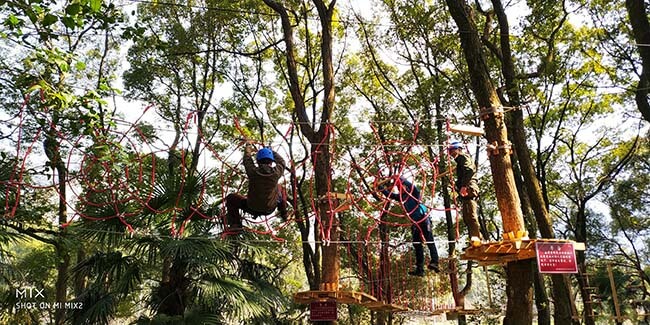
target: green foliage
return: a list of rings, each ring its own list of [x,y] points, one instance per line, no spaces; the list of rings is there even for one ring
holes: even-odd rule
[[[307,198],[312,188],[308,141],[296,135],[295,104],[287,88],[286,59],[283,45],[270,46],[281,36],[277,17],[260,1],[208,1],[187,3],[139,3],[137,21],[127,27],[117,5],[102,0],[83,0],[64,3],[42,0],[29,2],[2,1],[0,37],[16,49],[4,49],[0,59],[3,113],[13,117],[25,111],[22,138],[46,143],[44,152],[63,159],[73,150],[96,164],[84,166],[83,199],[74,208],[88,218],[72,223],[63,239],[53,228],[56,192],[22,186],[34,178],[51,178],[55,160],[24,166],[28,172],[22,183],[10,181],[21,162],[2,152],[0,162],[0,205],[16,219],[2,219],[0,226],[0,290],[26,280],[52,288],[56,259],[52,247],[25,242],[28,227],[35,227],[46,243],[55,237],[67,253],[79,248],[89,255],[76,262],[73,273],[88,285],[68,291],[87,308],[69,313],[72,323],[120,322],[134,314],[142,324],[257,323],[287,323],[304,316],[304,311],[291,304],[289,294],[305,288],[305,276],[299,266],[303,251],[296,230],[285,226],[280,233],[290,244],[267,243],[238,245],[214,236],[222,226],[198,215],[220,216],[220,199],[242,181],[236,173],[221,176],[215,171],[200,172],[192,164],[203,160],[203,146],[195,152],[184,127],[189,117],[196,118],[213,154],[229,157],[239,150],[232,140],[243,136],[266,143],[281,140],[296,158],[297,189]],[[566,12],[557,1],[528,1],[526,15],[514,23],[511,39],[522,99],[530,104],[525,109],[539,176],[560,237],[572,238],[579,227],[586,227],[590,256],[609,254],[647,275],[648,245],[648,142],[644,138],[627,165],[613,173],[632,148],[627,127],[629,94],[603,91],[603,87],[628,87],[637,69],[622,3],[609,1],[573,2],[582,21],[570,19],[559,26]],[[409,164],[435,160],[438,147],[449,135],[436,129],[439,119],[479,125],[457,33],[445,6],[437,2],[378,1],[369,23],[339,7],[334,14],[336,73],[336,105],[329,122],[336,126],[336,146],[332,146],[333,188],[340,192],[353,188],[366,194],[364,176],[349,172],[348,158],[400,160],[401,154],[383,153],[371,145],[381,141],[400,143],[413,140],[415,122],[420,122],[417,144],[432,145],[431,149],[408,159]],[[132,42],[127,56],[130,66],[122,76],[128,97],[154,105],[161,118],[173,126],[176,137],[166,159],[139,152],[108,132],[118,126],[110,121],[107,96],[118,94],[113,88],[118,54],[108,54],[123,40]],[[322,55],[315,11],[310,2],[283,1],[294,24],[299,88],[316,126],[322,106]],[[481,212],[496,239],[500,228],[488,167],[481,168]],[[156,125],[141,121],[128,135],[143,144],[166,141]],[[358,218],[363,212],[353,212],[341,218],[341,227],[360,234],[375,226],[373,218]],[[486,44],[497,44],[501,36],[492,20],[475,11]],[[180,292],[186,304],[180,314],[170,315],[159,312],[170,292]],[[503,90],[498,52],[485,48],[495,87]],[[351,306],[343,320],[352,323],[370,321],[367,311]],[[3,313],[0,322],[27,323],[32,315],[23,310],[16,316]],[[342,257],[343,272],[357,273],[358,259]],[[624,286],[639,280],[616,271],[617,285]],[[391,229],[391,240],[408,238],[407,228]],[[79,140],[52,147],[54,137]],[[407,249],[393,257],[396,263],[406,263]],[[590,205],[596,200],[607,203],[611,212]],[[16,140],[1,133],[9,148],[17,147]],[[365,122],[374,120],[377,134]],[[446,292],[444,287],[435,287],[437,295]],[[43,131],[55,125],[45,140]],[[76,178],[82,170],[68,170]],[[436,227],[439,237],[447,227]],[[368,168],[376,174],[380,164]],[[116,187],[119,179],[128,189]],[[108,47],[97,46],[103,38]],[[151,177],[138,177],[136,170]],[[587,218],[578,225],[577,216]]]

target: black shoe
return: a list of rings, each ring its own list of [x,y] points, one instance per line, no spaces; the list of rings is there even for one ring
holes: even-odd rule
[[[414,276],[423,277],[425,274],[423,269],[421,269],[417,268],[417,269],[408,272],[409,275]]]
[[[439,265],[436,263],[432,262],[428,264],[428,269],[434,271],[435,273],[439,273],[440,272]]]
[[[282,221],[286,221],[288,216],[287,209],[286,205],[281,205],[278,207],[279,213],[279,215]]]

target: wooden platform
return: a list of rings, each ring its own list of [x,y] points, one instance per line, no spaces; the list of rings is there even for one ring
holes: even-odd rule
[[[476,261],[481,265],[492,265],[505,264],[509,262],[534,258],[536,257],[535,242],[554,243],[574,243],[574,250],[585,250],[584,244],[573,242],[569,240],[551,239],[515,239],[513,240],[507,240],[496,242],[481,243],[480,245],[473,244],[465,249],[461,255],[461,259],[466,260],[472,260]]]
[[[379,301],[374,297],[365,293],[353,291],[338,291],[316,290],[311,291],[297,292],[293,297],[295,302],[301,304],[308,304],[312,302],[323,301],[336,301],[337,303],[348,304],[357,304],[365,307],[372,311],[385,312],[399,312],[408,311],[408,308],[394,304],[389,304]]]
[[[365,293],[353,291],[335,291],[315,290],[300,292],[294,294],[294,302],[302,304],[308,304],[312,302],[328,300],[346,304],[364,304],[374,302],[378,302],[376,298]]]
[[[503,310],[496,308],[473,308],[467,309],[459,307],[457,308],[444,308],[426,311],[426,310],[411,309],[399,310],[394,312],[403,312],[408,315],[411,315],[415,317],[426,317],[443,315],[443,314],[450,318],[458,317],[460,315],[470,315],[475,316],[479,315],[488,316],[501,316]]]
[[[363,304],[365,307],[372,311],[389,312],[402,312],[410,310],[407,307],[401,306],[394,304],[388,304],[383,302],[377,301],[375,302],[371,302]]]
[[[438,309],[432,311],[429,315],[432,316],[446,314],[448,319],[456,319],[460,315],[478,315],[488,313],[497,315],[501,313],[501,310],[497,309],[489,309],[484,308],[476,309],[467,309],[459,307],[458,308]]]
[[[351,195],[347,193],[328,192],[320,197],[319,198],[320,202],[331,204],[330,205],[333,209],[327,212],[334,213],[338,213],[349,209],[351,205],[352,201]]]

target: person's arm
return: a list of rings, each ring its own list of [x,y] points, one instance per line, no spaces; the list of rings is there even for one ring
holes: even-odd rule
[[[283,157],[276,152],[277,151],[272,150],[272,152],[274,156],[276,167],[280,174],[283,174],[286,167],[286,162]]]
[[[418,201],[420,200],[420,192],[419,188],[406,179],[402,178],[403,179],[400,179],[402,185],[403,191],[402,191],[405,195],[404,200],[409,199],[409,198],[414,199]]]
[[[249,176],[255,172],[256,166],[253,159],[254,152],[254,148],[253,147],[250,143],[246,143],[244,150],[243,164],[247,175]]]
[[[390,192],[389,190],[385,189],[381,191],[384,195],[391,199],[398,201],[400,200],[399,194],[397,193]]]
[[[475,172],[475,168],[473,163],[470,158],[466,155],[462,155],[462,160],[461,158],[457,167],[459,176],[458,181],[460,187],[467,186],[473,177]]]
[[[401,190],[396,193],[395,193],[391,191],[394,185],[393,182],[388,182],[389,187],[383,187],[383,184],[382,186],[383,190],[381,191],[384,195],[393,200],[402,202],[401,201]]]
[[[409,210],[406,212],[410,215],[413,214],[420,204],[421,202],[421,193],[419,187],[405,179],[401,179],[402,183],[402,188],[403,190],[401,194],[401,199],[404,204],[405,208]]]

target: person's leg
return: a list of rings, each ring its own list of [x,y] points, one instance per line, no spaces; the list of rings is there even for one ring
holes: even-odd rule
[[[462,218],[468,229],[470,238],[475,237],[481,240],[480,226],[478,221],[477,204],[476,199],[469,199],[461,198],[462,206]]]
[[[428,268],[437,272],[440,270],[438,266],[439,262],[439,258],[433,236],[431,226],[431,221],[427,217],[427,220],[421,224],[424,237],[427,242],[427,247],[428,247],[431,259],[430,263],[428,264]]]
[[[410,275],[423,276],[424,274],[424,252],[422,242],[422,236],[418,225],[415,224],[411,226],[412,234],[412,239],[415,252],[416,260],[416,265],[415,270],[409,272]]]
[[[227,212],[226,214],[228,227],[233,228],[243,228],[242,219],[239,210],[246,207],[246,197],[240,194],[236,193],[231,193],[225,198],[226,204],[226,208]]]
[[[286,221],[288,216],[287,209],[287,194],[285,189],[280,185],[278,185],[278,190],[279,194],[277,208],[279,212],[280,218],[284,221]]]

